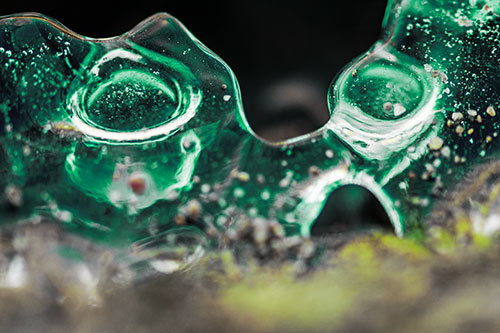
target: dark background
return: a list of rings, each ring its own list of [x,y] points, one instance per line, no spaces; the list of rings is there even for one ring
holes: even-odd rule
[[[155,13],[165,11],[176,17],[201,41],[228,63],[236,74],[241,87],[246,113],[252,126],[258,133],[271,139],[281,139],[310,131],[322,125],[328,118],[326,95],[329,84],[339,71],[355,57],[366,51],[378,37],[387,0],[369,0],[347,1],[334,0],[282,1],[265,0],[243,1],[206,1],[202,2],[184,1],[118,1],[111,4],[104,1],[78,0],[70,2],[11,0],[1,2],[0,15],[34,11],[53,17],[72,30],[89,37],[110,37],[126,32],[142,20]]]

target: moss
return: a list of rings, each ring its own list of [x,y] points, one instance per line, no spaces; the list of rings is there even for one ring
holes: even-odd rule
[[[310,278],[297,280],[293,279],[288,272],[282,270],[260,272],[240,283],[234,285],[223,291],[220,299],[223,307],[232,311],[234,316],[238,316],[243,313],[251,317],[254,324],[261,329],[275,329],[279,328],[289,330],[300,331],[318,329],[324,329],[337,325],[339,321],[352,304],[354,296],[360,292],[353,288],[345,288],[345,276],[335,271],[330,271],[319,273]]]
[[[445,254],[453,254],[457,248],[457,244],[456,239],[453,234],[449,231],[443,228],[439,227],[432,227],[429,231],[430,238],[428,241],[428,246],[438,253]]]
[[[236,317],[246,314],[247,320],[259,330],[311,331],[330,330],[335,327],[340,327],[347,317],[352,316],[365,302],[380,301],[397,295],[397,300],[404,303],[413,301],[425,294],[430,287],[429,275],[430,252],[421,245],[411,240],[401,239],[391,235],[375,234],[359,238],[348,244],[331,258],[329,263],[304,277],[297,277],[293,265],[289,263],[278,268],[260,268],[236,283],[222,290],[219,298],[221,307],[229,311]]]
[[[401,255],[408,257],[412,259],[421,260],[428,259],[431,254],[429,250],[419,243],[411,239],[399,238],[393,235],[379,235],[378,238],[382,246],[384,246],[386,250],[394,254]]]
[[[371,266],[375,264],[375,250],[369,242],[370,238],[364,238],[347,245],[340,253],[340,258],[345,261],[352,262],[356,263],[356,265],[365,266]]]

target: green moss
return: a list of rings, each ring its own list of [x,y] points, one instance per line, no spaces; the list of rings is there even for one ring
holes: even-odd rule
[[[375,261],[375,251],[372,245],[368,243],[368,239],[362,239],[350,244],[349,244],[342,250],[340,254],[340,258],[345,261],[352,262],[362,266],[366,266],[373,265]]]
[[[353,288],[345,288],[344,276],[335,271],[322,272],[310,278],[298,280],[292,279],[288,273],[281,271],[270,271],[259,273],[252,277],[225,290],[221,298],[223,307],[233,311],[235,316],[239,313],[244,313],[253,318],[256,326],[262,329],[271,329],[281,327],[301,331],[311,329],[326,328],[336,324],[342,316],[350,307],[354,296],[360,292]]]
[[[429,242],[429,246],[433,249],[439,253],[454,253],[457,247],[456,239],[451,232],[443,228],[439,227],[434,227],[429,231],[430,237]]]
[[[430,254],[429,250],[420,244],[410,239],[400,238],[396,237],[392,235],[381,235],[377,238],[379,238],[380,242],[386,249],[394,254],[407,256],[409,258],[421,260],[429,258]]]
[[[346,318],[355,314],[358,307],[366,301],[389,298],[396,294],[400,302],[411,302],[425,294],[429,288],[429,275],[430,252],[421,245],[413,241],[388,235],[377,234],[359,238],[348,244],[330,259],[330,264],[325,264],[311,274],[301,278],[296,277],[294,266],[287,263],[277,268],[258,267],[239,281],[222,290],[219,299],[222,307],[236,317],[247,316],[247,320],[254,325],[255,330],[273,330],[278,329],[290,331],[330,330],[341,325]]]

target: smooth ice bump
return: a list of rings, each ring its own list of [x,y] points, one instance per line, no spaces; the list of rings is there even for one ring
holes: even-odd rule
[[[2,148],[1,158],[2,188],[15,189],[22,195],[23,203],[13,216],[2,206],[2,214],[13,219],[40,214],[60,219],[62,212],[69,227],[124,233],[132,238],[145,237],[152,220],[163,230],[168,230],[180,208],[195,197],[192,193],[197,166],[201,159],[207,163],[207,154],[221,162],[230,158],[228,153],[221,155],[224,140],[234,142],[229,136],[242,137],[234,119],[241,109],[239,91],[232,72],[220,59],[194,38],[177,20],[166,14],[158,14],[144,21],[131,31],[115,38],[95,39],[80,36],[47,17],[29,13],[1,18],[0,42],[2,111],[0,135]]]
[[[500,30],[500,8],[496,1],[393,0],[389,2],[381,37],[369,51],[354,61],[334,80],[328,95],[331,119],[324,127],[310,134],[278,143],[270,143],[256,136],[245,119],[237,81],[227,65],[192,36],[177,20],[166,14],[154,15],[123,36],[107,39],[93,39],[80,36],[56,22],[38,14],[25,14],[3,17],[0,22],[1,115],[0,120],[0,188],[4,189],[6,205],[16,209],[1,208],[6,220],[14,221],[34,215],[48,215],[61,221],[70,229],[97,232],[133,240],[161,236],[165,233],[230,228],[235,221],[248,218],[281,222],[288,233],[307,235],[331,193],[342,186],[355,184],[366,188],[377,197],[388,214],[397,234],[402,235],[410,225],[424,222],[437,201],[479,165],[498,158],[499,152],[497,111],[500,107],[500,76],[498,69]]]

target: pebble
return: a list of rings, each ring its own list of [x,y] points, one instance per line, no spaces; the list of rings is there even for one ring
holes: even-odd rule
[[[7,202],[13,206],[18,208],[22,205],[23,201],[22,191],[21,190],[18,186],[14,185],[8,185],[5,190],[5,194]]]
[[[196,200],[192,200],[188,202],[186,206],[186,213],[189,218],[196,220],[200,218],[202,209],[200,202]]]
[[[489,106],[486,111],[488,115],[492,116],[490,117],[494,117],[496,116],[496,112],[494,108],[492,107],[494,106]]]
[[[135,172],[130,175],[129,181],[128,179],[128,185],[133,192],[137,195],[143,195],[147,187],[145,177],[139,172]]]
[[[477,111],[473,110],[468,110],[467,112],[469,116],[474,117],[478,116],[477,115]]]
[[[459,121],[464,119],[462,118],[464,118],[462,113],[460,112],[453,112],[452,115],[452,120],[455,121]]]
[[[237,176],[238,180],[240,180],[242,182],[248,182],[250,179],[250,175],[246,172],[239,172]]]
[[[431,139],[428,145],[429,149],[434,151],[439,150],[441,149],[444,143],[443,139],[442,139],[438,137],[435,137]]]
[[[402,105],[398,103],[396,104],[394,104],[394,114],[395,116],[399,116],[405,113],[406,112],[406,108]]]
[[[451,149],[447,146],[446,146],[441,149],[441,153],[443,157],[448,158],[451,156]]]

